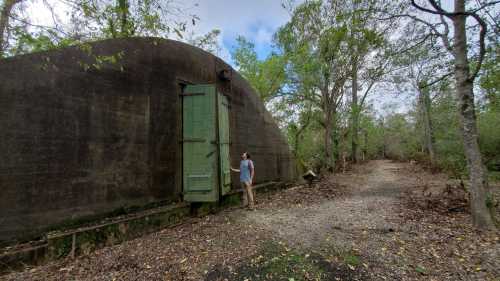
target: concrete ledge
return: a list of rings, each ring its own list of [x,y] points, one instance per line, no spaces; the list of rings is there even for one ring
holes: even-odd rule
[[[242,188],[230,192],[222,198],[220,202],[212,203],[182,203],[148,210],[124,217],[119,217],[108,222],[61,232],[51,232],[46,235],[45,239],[7,248],[0,251],[0,273],[16,270],[28,265],[39,265],[50,260],[89,254],[97,249],[121,243],[164,228],[178,224],[188,217],[194,216],[199,217],[214,213],[231,206],[241,205]],[[253,186],[258,193],[285,188],[289,186],[281,182],[269,182]]]
[[[88,254],[97,249],[117,244],[179,223],[186,217],[190,216],[191,212],[191,206],[185,202],[179,204],[147,210],[139,213],[120,218],[104,223],[61,232],[51,232],[46,235],[45,239],[39,241],[27,243],[6,248],[0,251],[0,273],[15,270],[23,267],[27,265],[38,265],[50,260],[54,260],[68,256],[73,257],[84,254]]]
[[[52,233],[47,235],[47,245],[48,243],[47,255],[49,259],[58,259],[69,255],[73,257],[84,254],[88,254],[97,249],[107,246],[115,245],[124,241],[139,237],[145,234],[157,231],[163,228],[174,225],[182,221],[182,219],[189,216],[191,212],[189,204],[185,203],[158,209],[152,212],[139,214],[135,216],[99,225],[79,229],[62,233]]]
[[[23,268],[27,265],[41,265],[46,261],[46,257],[48,244],[43,240],[36,243],[32,243],[20,245],[16,247],[10,248],[1,253],[0,254],[0,273],[11,271]]]

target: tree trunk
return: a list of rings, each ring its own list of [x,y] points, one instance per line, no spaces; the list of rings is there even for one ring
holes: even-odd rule
[[[293,148],[293,152],[296,159],[298,159],[298,151],[299,143],[300,133],[297,133],[296,132],[295,137]]]
[[[326,105],[325,112],[325,133],[324,142],[325,148],[326,166],[327,170],[333,172],[334,168],[334,160],[332,145],[332,115],[328,105]]]
[[[466,16],[460,14],[452,17],[454,29],[454,41],[453,50],[455,58],[455,67],[454,71],[456,83],[456,91],[458,102],[458,110],[460,114],[461,130],[468,167],[470,180],[471,210],[474,225],[481,229],[495,229],[495,225],[493,219],[491,210],[487,207],[487,201],[490,197],[487,176],[487,172],[482,162],[482,157],[479,149],[476,119],[474,104],[473,79],[469,78],[470,72],[467,51],[466,24]],[[464,0],[455,0],[455,13],[462,13],[466,10]]]
[[[358,162],[359,148],[359,123],[358,88],[358,75],[357,58],[352,59],[352,90],[351,113],[351,148],[352,160],[354,163]]]
[[[419,100],[421,109],[420,110],[424,135],[423,139],[425,152],[428,154],[432,166],[435,162],[434,139],[431,117],[431,102],[428,88],[419,88]]]
[[[363,151],[362,160],[365,161],[368,155],[368,131],[366,130],[364,130],[364,144]]]
[[[6,40],[8,32],[9,20],[10,17],[13,9],[15,5],[21,2],[23,0],[5,0],[0,12],[0,58],[3,58],[5,54]]]
[[[132,35],[131,32],[129,25],[128,19],[129,11],[129,1],[127,0],[118,0],[119,17],[120,21],[120,33],[121,37],[128,37]]]

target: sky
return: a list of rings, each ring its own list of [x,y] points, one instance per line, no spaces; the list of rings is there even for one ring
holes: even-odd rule
[[[196,15],[199,19],[194,26],[189,26],[188,32],[194,32],[195,36],[201,35],[216,29],[220,30],[219,43],[221,50],[217,55],[227,62],[234,66],[231,56],[231,51],[236,47],[236,38],[243,35],[246,39],[255,44],[255,49],[260,59],[264,59],[273,50],[273,43],[272,41],[274,33],[290,19],[289,11],[282,7],[282,0],[185,0],[180,3],[187,8],[187,13]],[[35,5],[32,6],[32,11],[29,12],[36,22],[49,25],[52,23],[51,13],[45,7],[42,0],[35,0]],[[384,97],[380,100],[368,98],[375,104],[378,112],[384,105],[401,112],[402,107],[395,105],[400,103],[399,98],[394,96],[390,98]],[[60,10],[57,14],[64,15],[64,10]],[[304,0],[295,0],[295,4],[302,2]]]
[[[189,32],[193,31],[197,35],[201,35],[216,29],[221,31],[219,42],[222,49],[218,56],[232,64],[230,52],[236,46],[236,38],[241,35],[255,44],[256,51],[260,59],[264,58],[272,51],[272,37],[279,27],[285,24],[290,18],[289,12],[282,6],[282,0],[186,0],[178,2],[187,8],[187,13],[197,15],[200,20],[193,26],[189,26]],[[30,14],[34,21],[42,24],[51,25],[52,21],[51,14],[44,5],[42,0],[35,0],[30,7],[31,9]],[[64,10],[60,9],[57,13],[64,18]],[[55,5],[57,10],[57,1],[48,1]],[[297,0],[298,4],[302,0]]]
[[[236,45],[236,38],[241,35],[254,44],[259,59],[264,59],[273,49],[273,34],[290,19],[289,11],[282,7],[283,0],[174,0],[187,8],[186,13],[197,15],[199,19],[194,26],[189,26],[188,33],[193,32],[195,36],[203,35],[215,29],[220,30],[219,43],[221,50],[217,55],[230,64],[235,66],[230,54]],[[368,97],[380,112],[384,107],[390,111],[402,112],[408,110],[402,105],[408,97],[389,95]],[[40,24],[51,25],[52,21],[51,14],[43,3],[46,1],[57,6],[58,0],[33,0],[29,14]],[[443,7],[448,10],[452,10],[452,0],[443,0]],[[59,9],[58,14],[64,17],[65,11]],[[305,0],[295,0],[295,5],[302,2]]]
[[[180,3],[187,9],[186,13],[196,15],[199,19],[194,26],[189,25],[188,33],[193,32],[197,36],[208,33],[214,29],[220,30],[219,43],[221,50],[217,55],[230,64],[234,66],[231,56],[231,51],[236,47],[236,38],[241,35],[254,44],[259,59],[264,59],[273,50],[273,43],[272,41],[274,33],[290,19],[290,15],[288,10],[282,7],[282,0],[185,0]],[[39,5],[34,5],[32,9],[31,15],[35,17],[37,22],[49,24],[52,22],[51,14],[45,8],[42,0],[34,0]],[[399,104],[398,97],[384,98],[380,100],[368,98],[376,105],[378,111],[389,102],[389,108],[393,108],[400,112],[401,107],[390,103]],[[295,0],[295,4],[303,2],[303,0]],[[65,11],[60,11],[59,14],[63,15]]]
[[[237,36],[243,36],[255,44],[257,54],[261,59],[266,57],[272,51],[272,37],[279,27],[285,24],[290,18],[289,12],[282,7],[282,0],[199,0],[195,1],[191,0],[186,0],[185,4],[193,6],[192,13],[198,16],[201,20],[193,27],[194,33],[203,34],[215,29],[221,30],[220,43],[222,50],[218,56],[231,63],[230,52],[235,46]]]

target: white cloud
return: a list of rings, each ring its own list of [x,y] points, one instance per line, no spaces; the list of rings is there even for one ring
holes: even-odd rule
[[[251,1],[241,0],[188,0],[187,3],[191,2],[193,4],[198,3],[198,6],[192,9],[192,12],[200,17],[200,21],[198,27],[200,31],[207,31],[216,28],[226,31],[227,34],[232,34],[251,35],[253,27],[260,26],[265,26],[271,29],[275,29],[287,21],[289,16],[286,10],[281,7],[281,0],[255,0]]]
[[[290,16],[287,10],[282,7],[282,0],[186,0],[177,2],[184,7],[186,14],[194,14],[201,19],[193,26],[189,27],[189,31],[193,31],[198,35],[204,34],[214,29],[219,29],[221,33],[219,41],[222,49],[219,54],[220,57],[229,62],[230,62],[230,49],[234,46],[235,38],[240,34],[255,43],[257,51],[263,53],[268,51],[272,42],[272,37],[274,33],[279,27],[287,22]],[[50,25],[52,24],[52,18],[50,13],[44,4],[44,0],[34,0],[29,7],[28,13],[33,18],[35,23]],[[61,5],[56,0],[48,0],[48,3],[55,6],[58,15],[64,19],[63,22],[69,20],[64,10],[60,10]]]
[[[271,44],[272,39],[274,32],[274,31],[264,27],[260,27],[262,28],[259,28],[255,35],[255,43],[258,44]]]
[[[193,31],[199,34],[206,33],[214,29],[221,29],[221,43],[222,50],[220,56],[223,59],[231,63],[230,50],[233,47],[235,38],[240,35],[255,43],[257,52],[265,52],[269,50],[272,42],[272,37],[275,31],[289,20],[290,16],[288,12],[281,6],[282,0],[255,0],[251,1],[239,0],[188,0],[184,5],[193,6],[198,5],[189,11],[198,16],[200,19],[195,26],[191,27]]]

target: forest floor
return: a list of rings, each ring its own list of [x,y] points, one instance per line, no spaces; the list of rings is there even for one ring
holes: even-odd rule
[[[2,276],[3,280],[271,280],[500,280],[500,232],[480,232],[472,228],[466,197],[458,182],[451,181],[443,174],[431,174],[415,164],[378,160],[355,166],[348,172],[323,179],[312,187],[300,186],[277,192],[257,195],[258,207],[256,211],[234,208],[201,218],[188,220],[181,225],[114,246],[99,250],[89,255],[55,262]],[[494,191],[500,192],[498,184]]]

